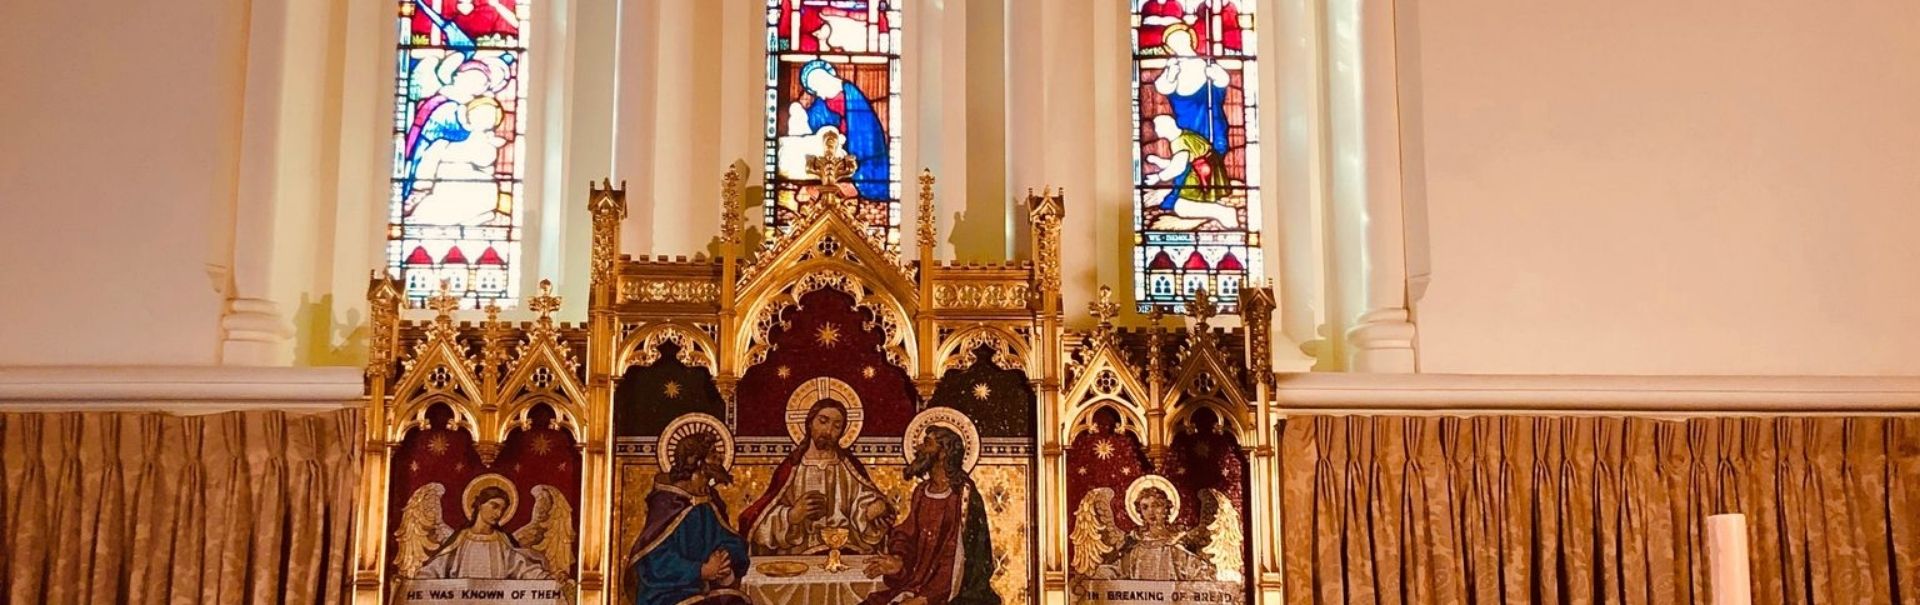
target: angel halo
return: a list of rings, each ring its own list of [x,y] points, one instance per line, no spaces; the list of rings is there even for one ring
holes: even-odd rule
[[[1179,513],[1182,503],[1181,495],[1166,477],[1152,474],[1137,477],[1127,488],[1125,503],[1125,511],[1136,525],[1146,525],[1139,512],[1138,501],[1148,488],[1159,489],[1169,499],[1170,505],[1166,522],[1171,522]]]

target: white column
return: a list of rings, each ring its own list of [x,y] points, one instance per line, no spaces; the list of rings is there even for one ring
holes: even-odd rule
[[[552,278],[560,295],[567,301],[587,301],[589,286],[591,219],[586,207],[589,185],[617,175],[614,165],[616,94],[623,82],[618,71],[622,9],[618,2],[564,0],[547,4],[550,13],[537,13],[547,22],[535,44],[533,62],[549,77],[540,88],[547,93],[537,130],[542,179],[538,212],[537,251],[538,275],[526,275],[523,284],[535,288],[540,278]],[[579,321],[585,318],[585,304],[567,304],[558,315],[565,321]]]
[[[1129,291],[1131,267],[1127,260],[1131,222],[1129,138],[1127,117],[1130,105],[1127,70],[1130,65],[1125,26],[1128,9],[1123,3],[1065,0],[1054,2],[1010,2],[1007,6],[1007,156],[1010,163],[1009,182],[1018,197],[1047,185],[1066,189],[1066,228],[1062,238],[1062,248],[1080,252],[1063,255],[1063,305],[1066,310],[1083,309],[1100,285],[1109,285],[1121,292]],[[1014,217],[1016,243],[1026,241],[1025,221],[1018,213]]]
[[[744,179],[745,195],[743,209],[750,224],[760,224],[764,186],[766,41],[764,0],[708,3],[709,10],[715,11],[717,31],[713,54],[719,66],[715,93],[718,125],[713,140],[718,152],[708,159],[695,183],[702,187],[692,218],[704,237],[698,244],[703,252],[709,239],[718,235],[720,182],[726,170],[736,161],[744,162],[749,169]]]
[[[621,232],[621,252],[637,255],[652,253],[655,198],[649,184],[655,180],[656,128],[655,117],[662,106],[657,101],[659,75],[657,69],[662,60],[656,33],[661,28],[662,5],[685,4],[644,0],[620,0],[617,16],[619,23],[616,41],[614,126],[612,181],[627,183],[629,211]]]
[[[1276,313],[1274,360],[1279,371],[1306,371],[1316,360],[1301,350],[1325,347],[1320,329],[1329,318],[1325,274],[1328,261],[1325,248],[1327,183],[1326,146],[1327,142],[1325,54],[1321,27],[1325,20],[1322,3],[1311,0],[1260,0],[1257,21],[1261,71],[1263,174],[1265,277],[1275,285]]]
[[[1328,50],[1332,61],[1329,80],[1332,164],[1330,258],[1334,306],[1340,310],[1334,343],[1336,354],[1351,372],[1415,372],[1415,327],[1408,309],[1401,181],[1393,5],[1355,0],[1335,0],[1329,4]]]
[[[941,12],[922,28],[937,39],[927,52],[944,54],[937,82],[929,81],[916,92],[931,95],[936,88],[944,99],[939,107],[943,114],[937,132],[939,144],[937,159],[926,163],[940,176],[938,219],[941,249],[951,246],[951,253],[939,252],[942,257],[972,261],[995,262],[1013,257],[1016,242],[1013,227],[1016,220],[1015,201],[1025,188],[1010,181],[1010,96],[1014,87],[1009,72],[1009,7],[1003,2],[928,2],[922,4],[940,7]]]
[[[338,108],[329,102],[324,78],[312,77],[332,70],[322,50],[329,45],[328,28],[314,26],[332,21],[329,5],[285,0],[263,0],[254,4],[250,16],[240,163],[232,226],[231,280],[222,317],[221,363],[229,365],[286,365],[295,361],[294,329],[288,318],[322,306],[316,277],[318,226],[325,217],[320,201],[336,185],[327,177],[333,133],[322,128],[329,110]],[[318,319],[328,323],[308,338],[325,338],[330,316]]]

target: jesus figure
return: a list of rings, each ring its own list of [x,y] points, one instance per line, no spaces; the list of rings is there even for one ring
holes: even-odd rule
[[[806,415],[803,438],[799,446],[778,466],[768,490],[742,513],[740,521],[755,554],[782,555],[825,553],[828,549],[821,537],[821,528],[847,528],[850,536],[844,550],[858,555],[876,551],[893,521],[893,507],[859,461],[842,447],[841,441],[847,430],[848,414],[845,405],[831,398],[818,400]]]
[[[929,427],[906,471],[907,478],[925,478],[913,491],[909,515],[888,534],[886,554],[870,559],[864,571],[868,577],[881,577],[883,586],[867,596],[862,605],[998,605],[1002,601],[989,584],[995,570],[985,506],[964,465],[966,446],[959,433],[942,426]]]

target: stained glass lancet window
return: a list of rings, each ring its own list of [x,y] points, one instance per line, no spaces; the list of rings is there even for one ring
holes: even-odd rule
[[[398,39],[393,133],[394,157],[387,235],[387,265],[400,276],[406,295],[417,302],[436,292],[444,279],[468,308],[494,302],[508,307],[519,288],[523,218],[523,166],[525,162],[526,34],[530,0],[399,0],[397,18]]]
[[[1135,213],[1135,299],[1143,312],[1156,305],[1174,307],[1189,299],[1193,290],[1202,286],[1216,294],[1224,312],[1233,308],[1241,282],[1260,271],[1259,160],[1253,3],[1240,0],[1134,0],[1132,21],[1134,34],[1133,62]]]
[[[766,26],[768,43],[765,207],[770,228],[790,225],[798,206],[812,196],[817,181],[807,170],[807,157],[824,153],[824,136],[829,130],[842,134],[844,151],[856,161],[855,169],[842,188],[844,197],[859,196],[859,216],[891,245],[898,247],[900,183],[897,162],[900,155],[900,14],[893,0],[767,0]]]

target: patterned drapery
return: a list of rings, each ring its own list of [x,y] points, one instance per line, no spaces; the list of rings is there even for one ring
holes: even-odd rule
[[[0,586],[11,603],[78,604],[111,603],[347,603],[350,599],[352,521],[362,421],[358,409],[307,415],[260,410],[189,417],[141,412],[0,413],[0,468],[4,469],[5,490],[0,490]]]
[[[1754,603],[1920,603],[1920,417],[1698,418],[1683,421],[1594,417],[1431,417],[1293,416],[1282,427],[1283,539],[1288,603],[1709,603],[1704,520],[1710,514],[1737,512],[1748,516]]]

